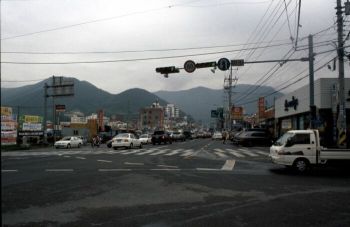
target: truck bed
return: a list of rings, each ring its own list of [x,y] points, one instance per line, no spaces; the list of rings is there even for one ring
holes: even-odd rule
[[[320,159],[323,160],[350,160],[350,149],[321,149],[320,154]]]

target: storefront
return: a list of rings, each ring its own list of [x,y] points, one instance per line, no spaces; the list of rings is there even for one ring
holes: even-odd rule
[[[321,141],[321,145],[328,147],[336,146],[337,130],[337,118],[339,109],[337,106],[337,85],[338,81],[337,78],[322,78],[315,81],[314,86],[314,102],[316,109],[316,113],[315,120],[312,122],[315,128],[320,131]],[[309,90],[309,85],[306,85],[280,98],[275,101],[275,116],[277,124],[277,134],[280,135],[289,130],[296,129],[309,129],[311,124]],[[349,147],[350,127],[350,78],[345,78],[345,92],[346,108],[347,142]]]

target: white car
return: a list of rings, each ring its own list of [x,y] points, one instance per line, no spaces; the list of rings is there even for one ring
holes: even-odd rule
[[[140,140],[142,144],[148,144],[152,142],[152,136],[148,134],[142,134],[139,139]]]
[[[134,134],[130,133],[123,133],[117,135],[115,141],[112,142],[112,146],[115,150],[119,148],[120,147],[130,148],[137,147],[142,148],[142,144],[140,140],[137,138],[136,138]]]
[[[213,136],[212,134],[212,139],[215,140],[217,139],[221,140],[222,138],[222,133],[220,132],[214,132]]]
[[[61,148],[68,148],[66,149],[73,147],[77,147],[79,148],[83,143],[83,141],[79,138],[75,136],[67,136],[56,142],[55,143],[54,145],[56,149]]]

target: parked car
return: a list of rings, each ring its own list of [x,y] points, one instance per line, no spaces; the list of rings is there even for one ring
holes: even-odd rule
[[[212,138],[214,140],[222,140],[223,136],[221,132],[220,132],[217,131],[213,133]]]
[[[82,145],[86,145],[87,143],[87,137],[83,136],[77,136],[78,138],[82,140]]]
[[[185,135],[181,132],[180,132],[176,131],[178,132],[174,132],[173,131],[172,136],[173,141],[184,141],[186,140]]]
[[[66,149],[73,147],[77,147],[79,148],[83,143],[83,141],[79,138],[75,136],[67,136],[65,137],[64,137],[60,140],[56,142],[55,143],[54,145],[56,149],[61,148],[68,148]]]
[[[266,132],[262,131],[243,131],[234,137],[233,142],[235,144],[245,146],[271,146],[272,142],[272,139],[270,134]]]
[[[152,135],[148,134],[142,134],[139,139],[140,140],[142,144],[148,144],[152,142]]]
[[[184,131],[183,134],[185,135],[185,139],[189,139],[192,140],[193,139],[193,135],[191,131]]]
[[[161,130],[157,131],[155,131],[152,136],[152,143],[153,145],[158,144],[165,143],[163,144],[170,143],[171,145],[172,141],[172,138],[171,138],[169,133],[165,131]]]
[[[134,134],[130,133],[123,133],[117,135],[115,141],[112,142],[112,146],[115,150],[119,148],[120,147],[130,148],[137,147],[142,148],[142,144],[140,140]]]
[[[108,148],[112,148],[112,142],[114,142],[117,138],[117,136],[114,136],[114,137],[106,142],[106,144]]]

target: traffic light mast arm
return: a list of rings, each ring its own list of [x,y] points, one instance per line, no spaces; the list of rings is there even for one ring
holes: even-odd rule
[[[307,57],[305,58],[295,59],[291,59],[275,60],[270,60],[254,61],[245,61],[244,64],[248,64],[261,63],[270,63],[279,62],[283,63],[293,61],[307,61],[310,59]]]

